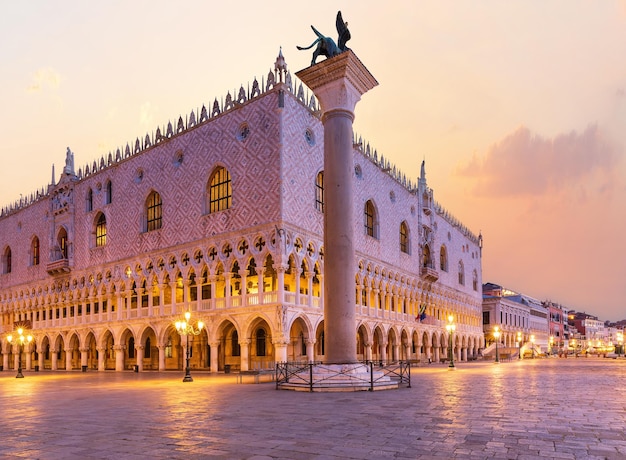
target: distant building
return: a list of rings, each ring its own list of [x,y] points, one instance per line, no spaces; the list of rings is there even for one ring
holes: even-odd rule
[[[484,283],[483,288],[483,328],[486,344],[494,343],[493,328],[498,327],[501,332],[500,342],[505,347],[510,348],[511,353],[517,353],[521,350],[513,351],[515,347],[520,347],[523,354],[526,349],[530,350],[534,346],[537,352],[547,352],[549,347],[548,322],[548,310],[539,300],[507,289],[494,283]],[[488,349],[485,353],[489,354],[492,350]]]

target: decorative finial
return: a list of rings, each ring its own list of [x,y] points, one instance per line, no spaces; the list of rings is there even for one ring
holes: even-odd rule
[[[282,53],[282,45],[279,50],[279,54],[275,62],[274,68],[277,80],[281,83],[283,82],[283,77],[287,72],[287,66],[286,62]]]

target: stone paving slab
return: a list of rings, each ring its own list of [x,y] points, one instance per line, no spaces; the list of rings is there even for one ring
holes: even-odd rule
[[[237,384],[236,375],[193,373],[194,382],[182,383],[183,372],[25,372],[25,379],[16,379],[13,370],[0,372],[0,459],[238,459],[255,460],[278,459],[504,459],[626,459],[626,359],[538,359],[500,363],[460,363],[454,372],[439,364],[412,369],[412,387],[389,391],[342,393],[306,393],[275,390],[274,383]]]

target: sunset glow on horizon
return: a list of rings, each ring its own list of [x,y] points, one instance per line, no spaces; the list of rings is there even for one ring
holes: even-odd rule
[[[295,45],[308,46],[316,38],[309,25],[336,39],[335,16],[340,9],[353,35],[348,45],[380,83],[357,104],[354,128],[357,135],[415,182],[425,159],[427,180],[438,202],[476,234],[483,234],[483,282],[492,282],[541,300],[548,300],[613,321],[626,319],[626,190],[624,152],[626,144],[626,1],[588,2],[581,1],[513,2],[485,1],[431,2],[319,1],[308,4],[266,4],[244,0],[228,7],[197,1],[175,3],[159,1],[88,3],[71,0],[55,3],[39,1],[7,3],[0,18],[1,60],[0,121],[4,134],[0,172],[0,208],[49,185],[54,163],[57,181],[63,166],[67,146],[75,153],[76,170],[89,164],[196,110],[248,86],[256,78],[267,78],[281,47],[291,74],[310,65],[311,51],[298,51]]]

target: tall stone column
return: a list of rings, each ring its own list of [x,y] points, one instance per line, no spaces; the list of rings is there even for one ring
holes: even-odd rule
[[[336,56],[302,70],[296,74],[314,93],[321,105],[324,130],[324,241],[325,250],[324,275],[325,280],[324,291],[325,364],[356,363],[356,314],[354,296],[354,266],[355,262],[353,209],[354,205],[352,184],[354,171],[353,152],[353,131],[354,109],[363,94],[379,84],[352,51],[348,50]]]

